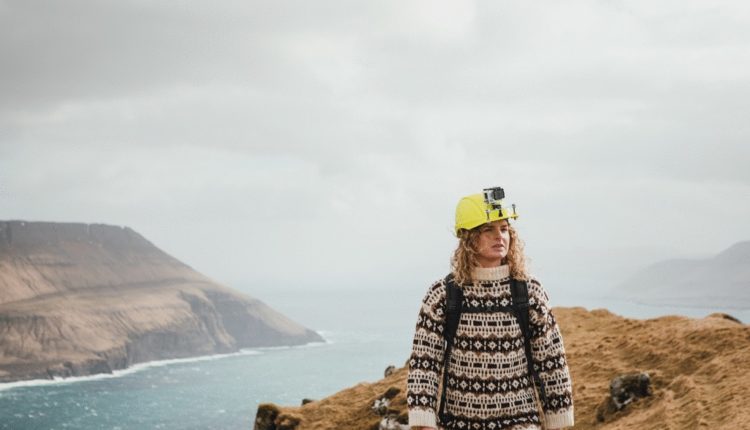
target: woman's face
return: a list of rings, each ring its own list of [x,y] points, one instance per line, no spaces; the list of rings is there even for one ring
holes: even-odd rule
[[[480,231],[477,245],[478,261],[482,267],[494,267],[500,265],[502,261],[507,255],[510,245],[510,238],[509,225],[507,220],[500,220],[487,223],[479,227]]]

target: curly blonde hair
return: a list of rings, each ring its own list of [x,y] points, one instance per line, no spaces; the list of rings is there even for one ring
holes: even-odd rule
[[[479,266],[477,247],[478,239],[481,232],[481,225],[470,230],[464,229],[460,229],[458,233],[459,241],[451,259],[451,269],[455,277],[457,285],[473,284],[472,274],[473,268]],[[525,280],[529,279],[526,264],[526,258],[524,252],[524,243],[519,237],[517,232],[510,223],[508,223],[510,238],[510,244],[508,252],[501,264],[508,264],[511,277],[516,279]]]

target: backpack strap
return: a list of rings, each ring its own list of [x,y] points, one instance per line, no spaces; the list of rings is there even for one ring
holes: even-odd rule
[[[512,304],[524,338],[524,346],[527,362],[529,375],[531,375],[540,392],[540,398],[543,405],[547,405],[547,400],[545,386],[533,364],[533,359],[531,347],[531,336],[529,316],[529,303],[528,286],[526,281],[518,280],[512,277],[511,282]]]
[[[442,390],[438,416],[443,424],[445,421],[444,413],[446,400],[446,389],[448,381],[448,368],[450,360],[450,355],[461,314],[462,309],[463,291],[460,287],[456,285],[453,273],[449,273],[445,278],[446,294],[446,311],[444,333],[445,345],[443,369],[443,377]]]

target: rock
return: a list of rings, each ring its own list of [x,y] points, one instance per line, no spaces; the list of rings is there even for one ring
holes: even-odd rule
[[[269,403],[263,403],[258,406],[255,419],[254,430],[276,430],[276,426],[275,421],[279,414],[279,408],[275,404]]]
[[[744,324],[740,320],[735,317],[725,313],[716,312],[718,313],[713,313],[707,316],[710,318],[719,318],[724,319],[735,322],[739,324]]]
[[[610,385],[610,394],[618,410],[637,398],[645,397],[650,395],[650,378],[648,373],[643,372],[634,374],[624,375],[613,379]]]
[[[384,416],[395,413],[398,414],[398,411],[395,411],[389,408],[391,401],[397,394],[401,392],[400,388],[394,387],[389,387],[386,391],[381,398],[375,400],[371,408],[377,415]]]
[[[390,403],[389,399],[385,398],[379,398],[381,399],[376,399],[374,403],[371,408],[376,415],[384,416],[388,410],[388,407]]]
[[[596,416],[599,422],[604,422],[608,417],[621,410],[628,404],[637,399],[651,395],[650,376],[645,372],[621,375],[613,378],[610,384],[610,394],[597,408]]]
[[[275,430],[296,430],[299,425],[302,421],[301,417],[297,415],[289,413],[282,413],[276,418],[275,425]]]
[[[315,400],[307,398],[304,398],[301,403],[301,405],[305,405],[305,404],[314,402]]]
[[[290,413],[281,413],[279,407],[271,403],[265,403],[259,405],[256,413],[256,417],[254,425],[254,430],[295,430],[302,421],[302,418],[298,415]]]
[[[389,376],[396,370],[394,365],[390,365],[385,369],[384,376],[384,377],[388,377]]]
[[[390,387],[383,396],[384,397],[390,400],[394,398],[397,394],[401,392],[401,389],[400,389],[396,387]]]
[[[379,423],[378,430],[410,430],[408,424],[404,424],[400,423],[395,419],[391,417],[386,417]]]

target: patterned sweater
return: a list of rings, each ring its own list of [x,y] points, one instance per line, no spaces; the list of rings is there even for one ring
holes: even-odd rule
[[[442,278],[430,286],[422,302],[418,315],[407,381],[407,402],[410,427],[433,427],[442,429],[459,430],[541,429],[542,419],[547,429],[561,428],[574,425],[572,385],[559,328],[549,306],[548,295],[540,283],[532,277],[528,285],[530,306],[529,310],[533,363],[545,385],[547,401],[542,407],[543,419],[536,406],[533,380],[528,373],[523,336],[515,316],[511,312],[462,313],[455,337],[448,369],[448,385],[446,393],[446,423],[437,423],[437,414],[445,346],[443,334],[445,319],[446,286]],[[503,265],[493,268],[475,268],[474,273],[475,284],[464,287],[463,307],[510,306],[511,300],[509,266]]]

